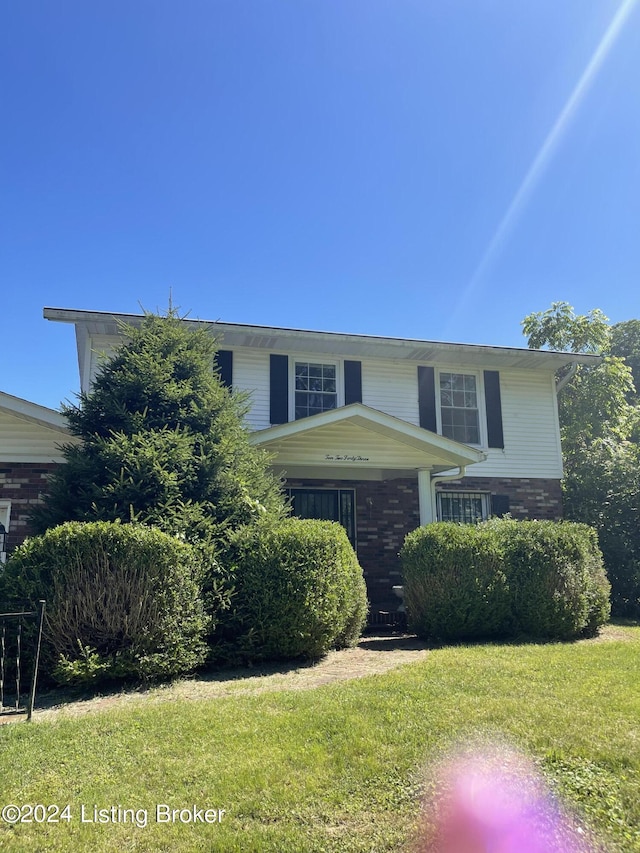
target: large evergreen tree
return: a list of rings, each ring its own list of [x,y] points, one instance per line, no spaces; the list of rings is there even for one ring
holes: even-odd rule
[[[62,407],[71,432],[81,442],[63,446],[65,463],[54,472],[43,505],[35,508],[33,520],[39,532],[68,520],[116,520],[145,522],[194,542],[219,541],[227,531],[267,513],[284,514],[281,486],[268,467],[269,455],[250,445],[243,419],[248,407],[246,398],[231,392],[221,384],[215,365],[216,343],[208,327],[186,323],[172,308],[165,317],[146,313],[139,326],[123,326],[125,341],[112,358],[105,360],[90,391],[79,396],[78,404]]]

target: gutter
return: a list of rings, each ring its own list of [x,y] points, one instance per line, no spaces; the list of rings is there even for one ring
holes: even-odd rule
[[[570,364],[569,371],[556,384],[556,395],[558,395],[562,390],[571,380],[575,375],[578,369],[578,365],[575,361]]]

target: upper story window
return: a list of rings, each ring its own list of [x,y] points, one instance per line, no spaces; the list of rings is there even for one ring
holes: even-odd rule
[[[337,365],[313,362],[303,362],[295,361],[295,416],[296,420],[337,408]]]
[[[471,374],[440,372],[439,377],[440,410],[442,435],[462,443],[479,445],[481,441],[477,383],[476,375]]]

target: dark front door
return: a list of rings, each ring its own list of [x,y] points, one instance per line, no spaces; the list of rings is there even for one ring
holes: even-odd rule
[[[293,515],[304,518],[338,521],[344,526],[352,546],[356,548],[355,503],[355,493],[353,489],[322,489],[294,488],[288,490],[291,501]]]

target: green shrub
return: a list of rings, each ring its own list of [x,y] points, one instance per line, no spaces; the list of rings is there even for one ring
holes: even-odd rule
[[[420,528],[407,536],[401,552],[405,582],[405,597],[410,625],[421,637],[458,640],[480,637],[523,634],[541,638],[566,639],[595,634],[610,616],[609,586],[595,532],[586,525],[564,522],[495,519],[477,526],[439,523]]]
[[[231,537],[225,561],[233,579],[234,589],[231,608],[225,613],[213,639],[214,645],[212,653],[214,660],[233,661],[304,657],[317,658],[334,648],[352,645],[360,635],[367,613],[366,591],[361,569],[342,525],[332,522],[291,518],[275,524],[267,522],[242,528]]]
[[[513,614],[518,630],[522,633],[541,638],[569,639],[588,634],[593,635],[609,616],[609,588],[595,532],[586,525],[569,522],[496,520],[487,524],[499,534],[504,549],[506,570],[511,591]]]
[[[116,678],[159,678],[192,671],[206,658],[206,645],[203,639],[208,626],[201,599],[202,561],[193,547],[158,530],[140,525],[105,522],[69,522],[28,540],[13,553],[2,577],[0,598],[20,602],[34,602],[43,597],[47,603],[42,667],[60,681],[81,683]]]
[[[496,537],[491,530],[480,527],[443,522],[419,528],[407,536],[400,553],[404,575],[404,596],[408,614],[409,625],[420,637],[443,640],[464,639],[498,636],[507,633],[510,627],[510,604],[501,551]]]

